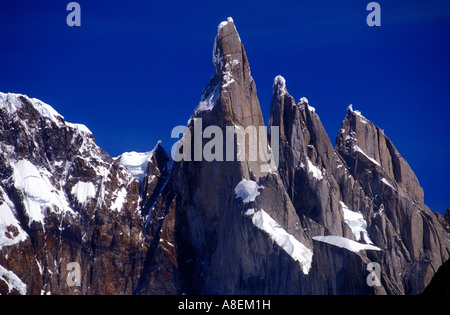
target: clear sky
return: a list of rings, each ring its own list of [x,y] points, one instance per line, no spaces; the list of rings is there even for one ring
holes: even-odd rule
[[[288,90],[297,100],[304,95],[316,109],[333,143],[349,104],[383,129],[415,171],[425,191],[425,202],[434,211],[444,211],[450,204],[450,123],[450,0],[400,0],[378,1],[381,7],[381,27],[369,27],[366,23],[368,0],[267,1],[263,0],[192,1],[180,0],[161,1],[133,0],[124,1],[78,0],[81,7],[81,27],[69,27],[66,23],[68,0],[12,1],[1,0],[0,5],[0,91],[22,93],[49,103],[69,121],[86,124],[95,135],[97,143],[113,157],[127,151],[149,151],[160,138],[168,151],[176,140],[169,138],[172,128],[186,123],[199,101],[202,90],[213,73],[212,50],[218,23],[232,16],[245,46],[265,119],[268,119],[272,90],[272,79],[279,74],[286,78]]]

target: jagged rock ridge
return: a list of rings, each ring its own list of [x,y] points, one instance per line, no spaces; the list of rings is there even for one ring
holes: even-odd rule
[[[264,122],[247,56],[233,20],[229,19],[219,24],[213,50],[213,61],[216,72],[211,78],[179,144],[194,156],[173,162],[160,143],[148,153],[129,152],[113,159],[96,145],[92,134],[85,126],[68,123],[46,103],[17,94],[0,94],[0,294],[357,294],[412,294],[421,292],[439,267],[449,257],[450,239],[445,218],[430,211],[423,202],[423,191],[412,170],[383,132],[350,106],[333,146],[314,109],[304,97],[297,103],[289,93],[284,78],[278,75],[274,81],[268,133],[257,133],[257,150],[262,153],[254,160],[241,158],[249,156],[250,144],[235,145],[232,160],[196,160],[195,133],[214,125],[225,134],[230,127],[235,131],[263,127]],[[69,272],[65,266],[76,261],[82,268],[80,286],[69,286],[66,280]],[[380,264],[380,286],[367,285],[367,265],[372,262]],[[201,139],[202,147],[208,145],[209,139]],[[223,152],[229,149],[224,142],[220,143]]]

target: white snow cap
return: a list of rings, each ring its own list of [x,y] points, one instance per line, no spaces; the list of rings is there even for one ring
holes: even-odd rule
[[[351,103],[347,108],[347,112],[350,112],[357,115],[366,120],[368,120],[360,113],[362,112],[358,110],[354,110],[353,107],[353,106]],[[362,122],[365,123],[367,122]]]
[[[30,98],[26,95],[13,93],[4,93],[0,92],[0,108],[6,108],[10,114],[14,114],[15,112],[20,111],[23,105],[22,102],[19,98],[22,97],[29,101],[32,105],[39,113],[42,116],[47,118],[61,128],[65,126],[76,130],[77,133],[82,134],[87,134],[92,135],[92,133],[86,125],[72,123],[65,121],[64,116],[57,112],[53,107],[38,99],[34,98]]]
[[[286,81],[284,77],[280,75],[278,75],[274,78],[273,85],[273,89],[274,91],[277,90],[278,85],[281,88],[283,95],[286,91]]]
[[[303,98],[300,98],[299,102],[301,105],[304,104],[309,104],[309,102],[307,98],[305,97],[301,97]]]
[[[218,34],[222,28],[226,25],[231,22],[232,23],[234,23],[234,21],[232,17],[228,17],[227,20],[228,21],[222,21],[218,26]]]
[[[137,152],[133,151],[124,153],[118,157],[121,164],[135,177],[142,183],[146,173],[147,173],[148,167],[149,162],[154,152],[154,150],[146,152]]]

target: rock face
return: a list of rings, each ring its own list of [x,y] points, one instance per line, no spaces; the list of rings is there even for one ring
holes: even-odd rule
[[[294,293],[298,292],[301,269],[311,262],[303,263],[292,261],[287,253],[273,244],[271,237],[267,233],[259,232],[252,221],[255,215],[245,215],[250,208],[261,213],[262,208],[267,216],[273,218],[284,228],[285,232],[295,236],[300,241],[306,241],[298,218],[273,164],[268,156],[267,137],[265,133],[258,133],[255,149],[264,154],[262,160],[258,153],[254,161],[250,157],[252,148],[249,142],[236,146],[232,159],[220,161],[191,161],[184,160],[174,165],[174,172],[172,176],[177,196],[176,229],[181,241],[180,269],[185,276],[183,280],[184,291],[188,293],[227,294],[253,294]],[[231,19],[220,24],[214,46],[213,59],[216,72],[205,89],[200,103],[190,121],[188,139],[182,139],[181,143],[193,143],[195,135],[195,122],[202,118],[202,131],[211,126],[217,126],[226,135],[226,127],[245,129],[253,126],[257,130],[264,125],[253,79],[251,75],[245,51],[235,27]],[[276,271],[277,266],[290,264],[296,267]],[[239,196],[234,189],[242,182],[243,195]],[[237,155],[240,148],[242,155],[248,158],[239,162]],[[224,141],[220,148],[222,152],[226,152],[226,145]],[[252,189],[258,197],[250,198]],[[209,142],[203,139],[201,149]],[[307,252],[311,251],[306,245],[303,249]]]
[[[385,274],[392,275],[386,283],[389,293],[418,293],[422,291],[440,265],[449,257],[449,241],[447,233],[423,201],[423,192],[412,170],[380,128],[376,127],[358,112],[349,107],[336,141],[336,149],[345,161],[350,173],[360,184],[364,196],[362,204],[353,203],[361,212],[367,216],[369,235],[373,235],[372,241],[383,249],[385,254],[382,258],[382,265],[385,269]],[[402,273],[400,278],[394,275]]]
[[[148,257],[161,250],[152,247],[155,236],[141,210],[143,203],[148,201],[162,179],[159,169],[167,160],[160,159],[160,148],[155,149],[149,169],[155,177],[153,187],[149,183],[141,199],[139,182],[117,159],[113,159],[95,144],[93,135],[85,126],[68,123],[48,105],[38,100],[15,94],[1,94],[0,155],[0,202],[2,235],[0,239],[1,293],[52,294],[131,294],[136,290]],[[70,263],[77,263],[81,271],[80,285],[69,286],[67,280],[72,268]]]
[[[414,294],[422,292],[440,266],[450,257],[449,217],[431,213],[424,203],[423,190],[410,167],[383,132],[350,106],[333,146],[315,110],[303,96],[298,102],[289,94],[284,78],[278,75],[274,81],[268,131],[265,125],[246,53],[233,21],[231,17],[219,25],[213,51],[214,74],[203,91],[200,101],[182,135],[172,161],[159,142],[153,150],[145,153],[128,152],[114,159],[95,144],[93,135],[85,126],[69,123],[46,103],[17,94],[0,94],[0,294],[395,294]],[[73,274],[73,263],[80,268],[80,280]]]

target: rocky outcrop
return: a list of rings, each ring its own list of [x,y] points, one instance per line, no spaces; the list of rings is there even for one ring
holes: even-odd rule
[[[360,183],[364,197],[359,205],[355,204],[367,218],[369,234],[376,245],[384,249],[384,254],[382,264],[384,273],[388,276],[390,285],[388,292],[401,294],[418,293],[422,291],[440,265],[448,259],[450,246],[449,236],[429,209],[423,202],[423,192],[414,173],[381,129],[375,126],[358,112],[349,107],[336,141],[336,150],[344,159],[351,175]],[[401,277],[396,276],[401,273]]]
[[[184,279],[184,292],[191,293],[228,294],[255,294],[294,293],[299,291],[299,262],[289,260],[289,253],[282,254],[283,250],[274,246],[273,241],[267,233],[259,232],[253,223],[251,215],[245,215],[250,208],[259,213],[263,209],[266,214],[276,220],[286,231],[300,240],[306,240],[300,227],[300,223],[290,200],[282,188],[281,180],[267,155],[269,151],[265,132],[257,135],[257,147],[252,148],[249,142],[236,145],[232,159],[219,161],[189,161],[185,160],[175,163],[173,176],[175,189],[177,196],[176,229],[182,250],[180,257],[180,266]],[[212,125],[219,127],[223,135],[227,134],[227,127],[245,129],[252,126],[257,130],[264,125],[254,82],[251,76],[246,55],[233,21],[229,20],[220,24],[215,42],[213,56],[216,72],[205,89],[199,105],[190,121],[188,136],[190,140],[180,142],[193,143],[195,135],[195,120],[202,118],[202,131]],[[248,201],[239,197],[235,190],[240,183],[247,183],[249,187],[243,187],[244,191],[251,188],[255,190],[255,197]],[[298,267],[275,271],[282,261]],[[258,153],[253,161],[250,157],[251,150],[256,149],[266,154],[262,159]],[[227,148],[224,142],[219,149],[226,153]],[[201,149],[210,141],[202,140]],[[241,154],[246,157],[240,161],[237,154]],[[284,277],[280,280],[280,272]]]
[[[269,121],[270,127],[279,126],[280,130],[279,144],[280,148],[280,160],[278,170],[287,191],[298,215],[302,220],[304,227],[310,237],[327,234],[344,235],[352,238],[352,234],[349,228],[343,222],[340,207],[340,191],[334,173],[340,160],[336,153],[314,108],[308,104],[308,99],[302,98],[296,106],[293,96],[288,94],[285,79],[279,76],[274,79],[274,88]],[[277,137],[273,140],[270,134],[271,141],[278,141]]]
[[[25,294],[132,294],[136,288],[148,256],[159,249],[159,243],[152,247],[156,233],[149,233],[145,218],[141,214],[140,183],[119,161],[112,158],[95,144],[93,135],[85,126],[68,123],[48,105],[25,96],[13,94],[1,94],[1,105],[0,144],[1,148],[0,185],[0,201],[2,224],[8,233],[1,239],[0,264],[4,270],[1,278],[11,286],[1,293],[16,293],[11,283],[19,284]],[[67,278],[72,270],[70,264],[76,262],[80,268],[80,285],[68,285]],[[156,182],[153,188],[147,185],[143,200],[147,201],[152,194],[160,186]],[[159,181],[160,172],[155,166],[147,177],[153,176]],[[159,148],[152,158],[158,166],[161,161]],[[13,275],[22,281],[7,281],[5,274]]]

